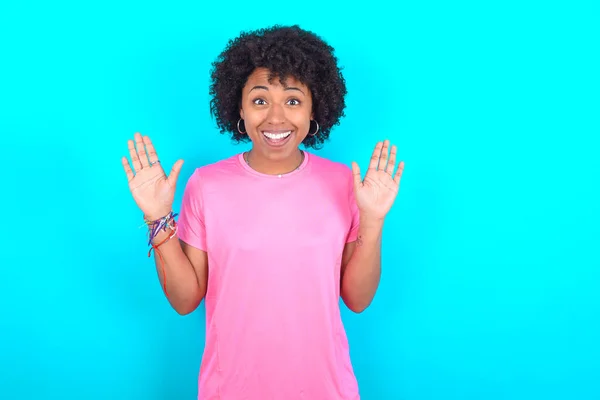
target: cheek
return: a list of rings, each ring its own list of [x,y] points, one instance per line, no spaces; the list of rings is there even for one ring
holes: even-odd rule
[[[253,128],[260,124],[264,119],[264,115],[259,111],[254,110],[251,112],[245,112],[245,116],[244,120],[246,126],[252,129]]]
[[[304,130],[308,130],[310,125],[310,113],[305,110],[299,111],[301,110],[296,110],[295,112],[291,113],[290,114],[288,118],[294,125],[300,129]]]
[[[301,120],[299,120],[297,125],[299,129],[300,129],[302,134],[308,134],[310,129],[310,115],[304,115]]]

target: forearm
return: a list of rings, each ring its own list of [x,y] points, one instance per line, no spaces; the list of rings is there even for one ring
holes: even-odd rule
[[[198,305],[202,299],[204,291],[202,290],[193,266],[183,250],[176,234],[175,236],[153,250],[156,267],[161,286],[166,292],[169,302],[176,311],[181,314],[187,314],[193,311]],[[172,235],[172,231],[168,230],[166,232],[162,231],[154,238],[153,243],[158,244],[167,238]]]
[[[369,306],[374,297],[380,281],[381,271],[381,245],[383,225],[383,220],[373,220],[361,217],[358,237],[354,251],[344,270],[341,287],[341,296],[347,306],[354,312],[361,312]]]

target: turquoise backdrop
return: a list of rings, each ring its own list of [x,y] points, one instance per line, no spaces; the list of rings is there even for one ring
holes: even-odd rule
[[[321,35],[335,47],[348,84],[347,116],[319,154],[343,162],[358,161],[364,169],[376,140],[390,138],[407,164],[399,197],[385,224],[383,278],[373,306],[359,316],[343,310],[355,369],[364,400],[600,400],[600,167],[599,2],[324,2],[267,3],[245,2],[56,2],[5,3],[0,8],[0,139],[5,175],[0,202],[5,227],[0,232],[0,398],[4,400],[194,399],[204,338],[204,308],[182,318],[170,308],[160,289],[152,261],[148,256],[141,216],[130,195],[119,157],[127,154],[126,142],[137,130],[152,137],[164,165],[170,167],[179,157],[185,160],[175,202],[179,205],[184,184],[195,168],[245,150],[218,133],[209,114],[208,75],[211,63],[230,38],[247,29],[294,22]]]

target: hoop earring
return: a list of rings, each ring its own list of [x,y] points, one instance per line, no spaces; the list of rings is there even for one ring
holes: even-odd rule
[[[240,118],[237,123],[237,128],[239,133],[241,134],[245,134],[248,132],[242,132],[240,128],[240,122],[244,121]]]
[[[314,133],[310,133],[309,136],[314,137],[319,131],[320,127],[317,121],[315,120],[311,120],[312,123],[314,121],[317,127],[315,132]]]

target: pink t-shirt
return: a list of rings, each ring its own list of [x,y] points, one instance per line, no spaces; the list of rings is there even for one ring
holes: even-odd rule
[[[205,299],[206,315],[206,341],[199,377],[199,400],[217,400],[358,400],[359,392],[349,355],[349,346],[340,315],[340,269],[344,245],[357,238],[359,217],[354,195],[351,169],[344,165],[306,152],[304,161],[298,169],[281,177],[262,174],[250,168],[240,154],[197,169],[190,178],[185,189],[179,219],[179,238],[190,245],[207,252],[209,269],[208,287]]]

